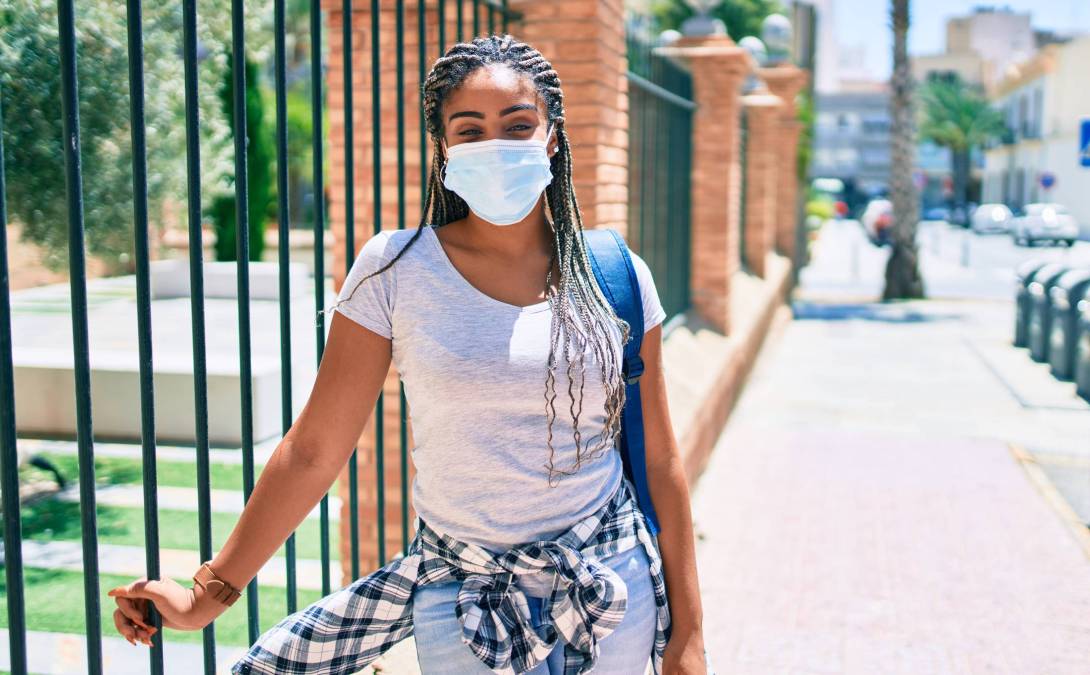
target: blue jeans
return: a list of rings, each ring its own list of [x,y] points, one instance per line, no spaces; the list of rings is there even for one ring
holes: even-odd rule
[[[656,607],[648,557],[641,543],[631,549],[602,559],[626,584],[628,595],[625,615],[615,630],[599,642],[599,659],[593,672],[602,675],[643,675],[649,663],[656,629]],[[418,660],[423,675],[478,675],[492,673],[461,640],[461,627],[454,609],[460,582],[452,581],[418,586],[414,594],[413,624]],[[544,576],[530,578],[520,577],[516,584],[526,593],[534,628],[544,625],[543,601],[550,589]],[[559,675],[563,673],[564,641],[559,639],[547,659],[526,673],[530,675]]]

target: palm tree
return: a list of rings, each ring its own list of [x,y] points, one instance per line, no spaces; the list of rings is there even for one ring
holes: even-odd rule
[[[907,36],[909,25],[909,0],[891,0],[891,19],[894,36],[893,59],[893,71],[891,79],[891,164],[890,191],[893,208],[892,249],[887,264],[883,300],[924,297],[923,282],[919,270],[916,236],[918,201],[912,175],[915,142],[912,122],[911,79],[907,54]]]
[[[951,172],[953,179],[955,206],[964,208],[968,184],[970,153],[972,148],[981,146],[1003,134],[1006,129],[1003,115],[989,104],[982,86],[963,82],[957,74],[946,77],[932,77],[920,90],[919,100],[922,106],[921,138],[951,150]]]

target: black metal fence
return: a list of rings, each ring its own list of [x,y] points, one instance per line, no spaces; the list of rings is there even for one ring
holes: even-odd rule
[[[99,553],[86,268],[83,176],[81,167],[77,30],[73,0],[57,0],[58,42],[61,69],[62,145],[65,158],[74,382],[87,672],[103,673],[103,614],[113,610],[103,607],[98,564]],[[127,0],[127,25],[135,245],[145,567],[148,579],[160,578],[160,542],[149,260],[148,170],[145,133],[144,42],[141,0]],[[201,147],[199,134],[197,1],[181,0],[184,75],[188,234],[195,408],[195,446],[198,525],[196,534],[201,561],[213,557],[207,356],[202,252]],[[15,418],[14,370],[2,137],[0,133],[0,340],[0,485],[3,495],[7,621],[11,673],[23,675],[28,669],[25,581]],[[248,501],[255,483],[249,253],[246,68],[234,67],[231,88],[234,120],[237,280],[242,446],[242,491]],[[288,149],[285,65],[285,0],[274,0],[276,144],[282,431],[292,425],[289,254]],[[417,2],[420,81],[424,78],[428,25],[437,26],[439,55],[447,48],[447,27],[452,13],[456,18],[456,39],[508,29],[508,21],[519,17],[501,0],[443,0],[432,10]],[[309,19],[313,176],[313,195],[324,195],[322,20],[319,0],[310,0]],[[372,95],[377,101],[381,66],[393,60],[399,86],[404,80],[405,1],[396,3],[397,39],[394,46],[371,42]],[[347,222],[353,222],[352,59],[344,59],[345,150]],[[311,214],[314,243],[315,306],[325,307],[323,239],[326,217],[323,200],[315,197]],[[328,495],[320,503],[320,548],[323,595],[331,592]],[[233,63],[245,63],[244,2],[232,0],[230,13]],[[296,543],[294,533],[285,543],[287,612],[298,608]],[[359,576],[357,456],[354,450],[350,459],[353,574]],[[251,642],[260,635],[258,581],[255,576],[246,589],[247,633]],[[404,102],[398,101],[398,198],[405,205]],[[386,559],[382,453],[377,453],[379,558]],[[152,637],[149,671],[163,673],[162,619],[153,611],[152,624],[161,629]],[[203,630],[204,672],[213,673],[217,667],[214,623]],[[381,204],[379,105],[374,105],[375,204]],[[402,495],[407,495],[406,407],[401,389],[401,430]],[[382,396],[376,402],[376,447],[383,447]],[[315,330],[317,360],[321,361],[326,331],[322,315]],[[372,35],[379,35],[380,2],[371,0]],[[355,242],[349,226],[346,239],[346,267],[354,260]],[[408,503],[402,505],[402,541],[408,541]],[[426,147],[421,126],[421,184],[425,184]],[[351,53],[351,23],[344,21],[344,53]],[[375,210],[375,232],[382,228],[381,213]],[[341,9],[348,15],[354,5],[345,0]],[[402,207],[397,227],[406,227]],[[438,12],[437,25],[425,18]]]
[[[630,16],[626,33],[629,93],[629,244],[646,261],[654,276],[667,319],[685,311],[690,305],[691,238],[690,233],[692,112],[695,108],[691,75],[682,64],[655,53],[647,22],[638,16]]]

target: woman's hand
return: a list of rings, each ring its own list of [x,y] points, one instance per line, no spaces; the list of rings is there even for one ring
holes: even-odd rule
[[[172,579],[150,580],[142,577],[127,585],[114,588],[107,592],[109,596],[114,597],[118,606],[113,615],[115,626],[120,634],[135,645],[135,639],[151,647],[150,637],[157,629],[148,622],[149,601],[161,615],[164,626],[180,630],[201,630],[227,609],[226,605],[205,593],[201,587],[185,588]]]
[[[698,630],[693,632],[672,633],[664,652],[663,665],[663,675],[708,675],[705,650],[702,633]]]

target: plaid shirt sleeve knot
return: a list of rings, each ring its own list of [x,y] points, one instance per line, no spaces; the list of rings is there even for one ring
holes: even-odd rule
[[[417,533],[404,556],[287,617],[265,632],[230,671],[235,674],[264,673],[294,673],[348,675],[359,671],[412,633],[412,599],[415,586],[446,581],[460,581],[455,610],[462,627],[462,640],[488,669],[504,675],[517,675],[543,662],[559,640],[564,643],[564,675],[576,675],[590,671],[598,663],[598,642],[619,627],[627,606],[627,590],[619,575],[600,559],[643,545],[648,555],[656,603],[656,635],[650,657],[655,675],[661,673],[663,653],[670,634],[670,617],[660,554],[634,499],[627,477],[608,503],[555,539],[518,545],[498,555],[433,530],[417,516]],[[526,597],[516,583],[516,576],[553,570],[553,591],[542,603],[548,623],[534,630]]]

